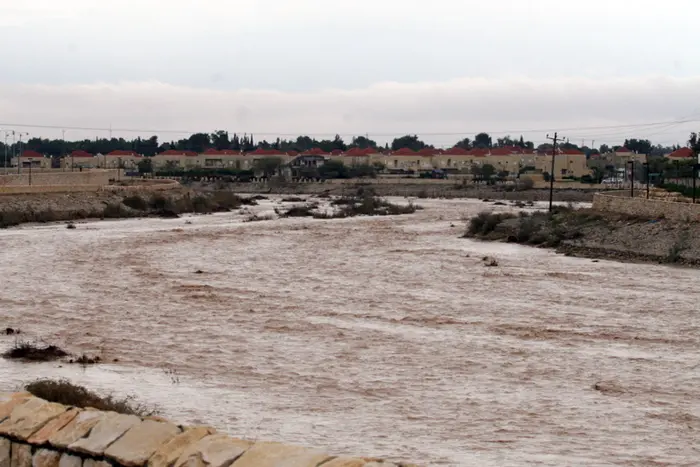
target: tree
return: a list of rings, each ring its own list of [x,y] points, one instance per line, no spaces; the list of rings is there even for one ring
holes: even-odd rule
[[[138,170],[140,174],[144,174],[151,173],[153,172],[153,168],[152,159],[148,157],[144,157],[138,164]]]
[[[370,148],[377,148],[377,142],[364,136],[359,136],[357,137],[353,137],[350,145],[348,145],[348,148],[359,148],[363,149]]]
[[[606,144],[602,144],[599,149],[599,150],[601,154],[605,154],[610,152],[610,147]]]
[[[341,161],[335,160],[330,160],[318,168],[319,175],[323,178],[347,178],[347,168]]]
[[[488,148],[492,147],[492,140],[491,136],[486,133],[480,133],[475,136],[473,146],[479,148]]]
[[[417,151],[427,147],[427,145],[416,136],[418,135],[407,135],[394,139],[391,145],[391,149],[395,151],[404,148],[408,148]]]
[[[265,157],[255,161],[255,167],[256,171],[262,172],[266,178],[276,174],[282,165],[283,162],[281,158],[277,157]]]
[[[481,174],[483,178],[487,180],[491,179],[496,172],[496,170],[494,166],[490,164],[484,164],[481,168]]]
[[[463,149],[468,150],[472,149],[472,143],[471,139],[467,137],[459,141],[455,144],[455,147],[458,147]]]
[[[202,153],[211,146],[210,135],[205,133],[195,133],[188,138],[187,143],[187,147],[182,149],[194,151],[198,153]]]
[[[626,139],[624,142],[624,146],[629,149],[639,154],[650,154],[652,149],[652,144],[650,140],[644,139]]]
[[[688,146],[693,152],[696,157],[700,152],[700,136],[697,132],[692,132],[690,135],[688,142]]]
[[[211,134],[211,140],[214,147],[219,150],[231,149],[231,143],[228,132],[220,130]]]
[[[501,138],[497,138],[497,147],[516,146],[517,142],[510,137],[510,135],[507,135]]]

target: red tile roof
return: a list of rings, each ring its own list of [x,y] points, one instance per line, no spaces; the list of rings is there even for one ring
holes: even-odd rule
[[[620,147],[620,148],[615,151],[615,152],[620,153],[631,153],[632,151],[625,147]]]
[[[409,148],[402,148],[400,149],[392,152],[391,155],[408,156],[414,156],[419,154]]]
[[[137,153],[133,151],[121,150],[115,150],[105,155],[108,156],[122,156],[141,157]]]
[[[449,155],[456,155],[454,156],[463,155],[469,155],[469,151],[466,150],[460,147],[453,147],[443,152],[445,153],[442,154]]]
[[[490,153],[488,149],[475,148],[470,150],[469,149],[468,153],[470,156],[483,157]]]
[[[303,152],[302,155],[325,155],[328,153],[321,149],[316,147]]]
[[[584,153],[579,150],[572,148],[568,149],[561,149],[560,152],[561,154],[568,155],[584,155]]]
[[[38,152],[31,150],[26,150],[21,153],[20,157],[25,158],[42,158],[45,156],[44,155]]]
[[[158,155],[169,156],[196,156],[199,154],[195,153],[197,152],[184,150],[185,151],[177,150],[167,150],[163,152]]]
[[[246,154],[249,155],[284,155],[284,153],[278,150],[274,149],[266,149],[258,148],[253,151]]]
[[[331,154],[335,156],[338,156],[343,154],[343,151],[339,149],[336,149],[331,151]]]
[[[79,158],[89,158],[94,157],[94,155],[90,153],[83,150],[75,150],[70,153],[70,157],[74,158],[78,157]]]
[[[300,152],[293,150],[291,150],[287,152],[287,155],[291,157],[296,157],[299,153]]]
[[[419,149],[418,154],[425,156],[431,157],[435,155],[438,151],[432,148],[424,148],[420,150]]]
[[[345,154],[345,156],[352,157],[363,157],[369,154],[366,149],[358,148],[350,148]]]
[[[677,150],[673,152],[666,157],[676,159],[683,158],[692,158],[693,156],[693,151],[689,148],[685,147],[687,148],[682,148]]]

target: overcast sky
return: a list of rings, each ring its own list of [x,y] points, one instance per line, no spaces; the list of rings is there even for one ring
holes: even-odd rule
[[[480,130],[543,141],[548,130],[558,129],[574,141],[618,142],[626,137],[647,137],[662,143],[684,142],[689,131],[700,129],[700,122],[629,127],[625,125],[700,119],[700,42],[694,20],[700,12],[698,0],[637,1],[621,0],[476,0],[355,0],[347,3],[328,0],[138,0],[99,2],[92,0],[0,0],[0,127],[20,124],[65,127],[114,128],[117,136],[148,136],[157,129],[162,139],[180,138],[180,132],[227,130],[270,139],[276,134],[366,134],[382,142],[404,133],[417,133],[433,144],[446,145]],[[67,131],[69,138],[107,136],[106,131]],[[61,136],[58,129],[25,128],[32,136]],[[119,129],[141,129],[141,133],[125,133]]]

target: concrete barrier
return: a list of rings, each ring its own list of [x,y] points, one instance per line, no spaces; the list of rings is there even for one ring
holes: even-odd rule
[[[220,467],[391,467],[418,467],[413,464],[393,463],[376,459],[333,456],[317,450],[271,442],[242,440],[218,433],[210,427],[180,426],[157,417],[140,417],[64,406],[39,399],[25,393],[0,393],[0,467]]]
[[[657,218],[662,218],[677,221],[686,222],[696,222],[700,221],[700,204],[692,204],[686,203],[651,199],[647,199],[643,197],[637,197],[631,198],[627,192],[618,192],[616,193],[595,193],[593,201],[593,209],[627,215],[652,219]]]

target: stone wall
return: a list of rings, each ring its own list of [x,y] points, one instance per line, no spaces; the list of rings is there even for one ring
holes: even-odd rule
[[[236,467],[393,467],[409,467],[409,464],[397,464],[376,459],[331,456],[320,451],[278,443],[242,440],[218,433],[212,428],[200,426],[180,426],[157,417],[142,417],[70,407],[44,401],[26,393],[8,394],[0,393],[0,467]]]
[[[611,212],[652,219],[657,218],[663,218],[676,221],[691,221],[695,222],[700,221],[700,204],[693,204],[653,199],[647,199],[643,196],[631,198],[628,193],[619,192],[606,194],[596,193],[593,200],[593,209],[603,211]]]
[[[107,185],[111,179],[116,179],[118,175],[116,170],[97,170],[93,171],[73,172],[64,172],[60,171],[52,172],[36,172],[31,174],[31,185],[42,186],[67,186],[86,185],[90,186],[103,185]],[[30,176],[26,170],[20,174],[0,175],[0,186],[29,186]]]

